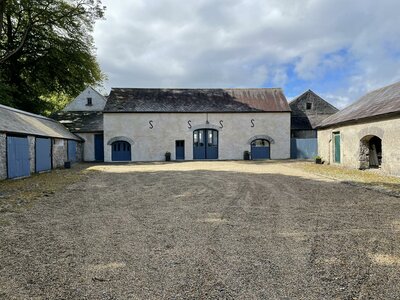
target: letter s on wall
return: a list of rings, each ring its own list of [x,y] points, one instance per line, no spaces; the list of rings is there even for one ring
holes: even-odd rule
[[[253,119],[251,119],[251,125],[252,123],[251,127],[255,127],[255,123],[254,125],[255,120]]]
[[[223,120],[221,120],[219,121],[220,125],[221,130],[224,126],[223,125]]]
[[[153,129],[154,128],[153,123],[153,121],[151,120],[149,121],[150,127],[148,128]]]
[[[192,120],[188,120],[187,124],[188,122],[188,127],[189,129],[192,128],[191,121]]]

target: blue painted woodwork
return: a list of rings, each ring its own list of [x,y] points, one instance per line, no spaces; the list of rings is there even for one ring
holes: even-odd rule
[[[104,161],[104,138],[103,134],[95,134],[94,138],[95,156],[95,160],[98,161]]]
[[[270,145],[269,141],[262,139],[258,139],[251,142],[251,156],[252,160],[265,159],[270,159]]]
[[[36,138],[35,153],[36,157],[35,162],[36,168],[35,166],[36,172],[39,172],[51,170],[52,155],[51,154],[51,139],[49,138]]]
[[[77,147],[77,142],[72,140],[68,140],[68,161],[75,162],[77,159],[76,155]]]
[[[30,174],[29,147],[28,137],[21,137],[7,136],[7,162],[8,178],[13,178],[29,176]]]
[[[310,138],[304,139],[296,138],[292,138],[291,141],[291,158],[294,159],[313,159],[318,153],[318,147],[317,138]]]
[[[193,159],[218,159],[218,131],[213,129],[201,129],[193,131]]]
[[[185,158],[184,144],[184,140],[177,140],[176,143],[176,151],[175,149],[176,155],[176,160],[184,160]]]
[[[334,133],[334,144],[335,148],[334,158],[336,163],[340,163],[341,161],[341,154],[340,137],[340,133]]]
[[[117,141],[113,143],[112,144],[112,161],[131,161],[131,146],[128,142],[122,141]]]

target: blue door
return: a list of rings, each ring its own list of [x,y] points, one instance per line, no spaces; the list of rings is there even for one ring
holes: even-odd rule
[[[218,159],[218,131],[213,129],[201,129],[199,130],[195,130],[193,134],[193,159]]]
[[[251,146],[251,156],[253,160],[262,159],[270,159],[270,145],[269,141],[261,139],[257,139],[257,140],[252,141]]]
[[[317,156],[318,149],[317,140],[316,138],[305,138],[307,139],[292,138],[291,141],[291,158],[294,159],[311,159]]]
[[[104,161],[104,150],[103,141],[104,139],[103,134],[95,134],[94,138],[95,150],[95,160],[98,161]]]
[[[52,159],[51,150],[51,139],[49,138],[36,138],[36,144],[35,148],[36,162],[35,160],[36,168],[36,172],[41,172],[51,170],[51,163]]]
[[[7,136],[7,162],[8,178],[13,178],[29,176],[30,174],[29,147],[28,137],[21,137]]]
[[[72,162],[75,162],[77,159],[76,155],[77,147],[77,142],[72,140],[68,140],[68,160]]]
[[[176,143],[176,160],[184,160],[185,156],[184,155],[184,140],[177,140]]]
[[[128,142],[122,141],[117,141],[113,143],[112,144],[112,161],[131,161],[131,146]]]

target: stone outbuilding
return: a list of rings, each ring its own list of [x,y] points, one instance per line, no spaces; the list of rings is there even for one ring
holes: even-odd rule
[[[292,111],[291,120],[291,158],[296,159],[296,158],[307,159],[313,158],[318,154],[317,139],[317,131],[316,127],[321,121],[338,112],[338,109],[329,103],[311,90],[308,90],[290,102],[289,105]]]
[[[29,176],[31,173],[48,171],[54,168],[64,167],[66,161],[81,161],[81,139],[67,130],[63,125],[51,119],[12,108],[6,106],[0,105],[0,179],[23,177]]]
[[[171,154],[171,160],[234,159],[243,159],[245,151],[250,151],[252,159],[286,159],[290,157],[290,109],[284,94],[282,90],[273,88],[249,89],[157,89],[113,88],[103,112],[104,120],[104,153],[105,161],[158,161],[165,160],[165,155]]]
[[[93,88],[92,87],[88,87],[61,111],[54,114],[50,117],[60,122],[72,132],[80,137],[84,140],[83,161],[104,161],[103,120],[103,110],[107,100],[105,96],[102,95]]]
[[[354,103],[344,109],[321,122],[318,126],[318,142],[319,152],[325,162],[339,164],[351,168],[363,169],[372,168],[380,168],[386,173],[400,176],[400,82],[378,89],[367,94]]]

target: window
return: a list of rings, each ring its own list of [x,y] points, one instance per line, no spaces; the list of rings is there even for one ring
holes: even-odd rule
[[[89,97],[87,99],[87,104],[85,105],[89,106],[92,106],[92,99],[93,98]]]
[[[308,110],[312,109],[312,103],[308,102],[306,104],[306,109]]]

